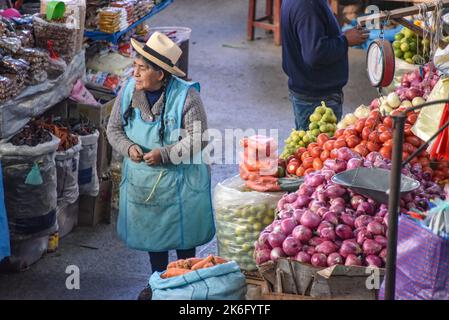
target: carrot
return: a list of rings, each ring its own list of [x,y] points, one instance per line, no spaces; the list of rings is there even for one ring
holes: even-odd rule
[[[211,267],[212,267],[215,265],[211,262],[209,262],[203,266],[203,269]]]
[[[189,264],[190,262],[191,267],[192,266],[199,262],[203,260],[203,258],[199,258],[193,257],[194,258],[190,258],[186,260]]]
[[[182,259],[175,261],[170,263],[169,265],[168,263],[167,269],[172,268],[181,268],[188,269],[190,268],[185,268],[186,262],[185,264],[186,260]]]
[[[213,261],[214,258],[213,255],[209,255],[208,257],[204,259],[192,266],[191,270],[197,270],[202,268],[208,263],[214,262]]]
[[[214,260],[216,264],[220,264],[227,263],[228,261],[218,256],[214,256]]]
[[[185,274],[191,271],[192,270],[177,268],[170,268],[160,276],[164,279],[177,276]]]

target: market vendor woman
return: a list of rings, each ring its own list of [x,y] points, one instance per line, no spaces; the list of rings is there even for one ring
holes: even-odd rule
[[[195,256],[195,248],[210,241],[215,234],[210,189],[211,182],[209,167],[202,161],[188,161],[199,154],[193,155],[193,137],[201,134],[207,127],[206,115],[199,93],[199,84],[180,80],[185,74],[175,65],[182,53],[181,49],[165,35],[156,31],[144,45],[131,38],[131,44],[138,53],[134,63],[134,75],[118,94],[107,129],[108,139],[114,149],[124,156],[120,189],[120,199],[118,223],[117,227],[120,238],[131,248],[149,252],[152,272],[165,270],[168,263],[168,251],[176,248],[179,259]],[[185,129],[187,135],[181,136],[177,129]]]

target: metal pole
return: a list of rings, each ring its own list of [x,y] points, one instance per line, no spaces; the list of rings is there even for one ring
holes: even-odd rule
[[[386,300],[394,300],[395,296],[396,259],[397,239],[398,218],[399,214],[400,194],[401,175],[402,163],[403,142],[404,138],[404,129],[406,118],[405,114],[400,114],[393,117],[394,124],[393,139],[392,166],[390,179],[389,202],[388,233],[388,244],[387,249],[386,274],[385,297]]]

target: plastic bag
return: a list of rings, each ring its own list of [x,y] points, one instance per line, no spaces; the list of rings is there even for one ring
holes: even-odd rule
[[[447,76],[449,76],[449,45],[444,48],[445,49],[438,48],[435,53],[434,59],[433,61],[436,68],[443,74]]]
[[[429,106],[422,109],[415,124],[412,128],[412,131],[416,136],[425,141],[428,141],[432,135],[433,135],[437,132],[443,112],[445,104],[443,103]],[[435,86],[427,100],[428,102],[433,101],[449,98],[449,79],[440,79]],[[430,149],[432,145],[428,148]]]
[[[424,222],[435,234],[444,237],[449,238],[449,201],[440,201],[435,208],[431,209],[428,213],[427,217]]]
[[[446,127],[437,137],[432,146],[430,152],[431,157],[435,159],[442,160],[449,160],[449,128]],[[449,120],[449,104],[446,104],[440,121],[439,128],[442,128]]]
[[[79,194],[82,195],[97,196],[99,192],[99,182],[97,174],[97,153],[99,133],[97,129],[94,134],[82,136],[80,136],[82,147],[80,152],[79,165],[78,181],[79,185]]]
[[[396,286],[395,299],[402,300],[449,300],[449,238],[444,238],[435,234],[426,227],[402,215],[399,220],[398,233],[397,262],[396,260]],[[384,282],[379,293],[379,298],[383,300],[384,294]]]
[[[79,196],[78,171],[80,155],[80,151],[82,147],[80,139],[79,143],[66,151],[57,152],[55,162],[56,160],[57,176],[57,195],[58,199],[57,202],[59,207],[75,203]]]
[[[182,276],[164,279],[160,277],[162,273],[158,272],[153,273],[149,281],[153,293],[152,300],[244,300],[246,293],[246,278],[241,272],[239,266],[233,261],[226,263],[188,273]]]
[[[1,166],[1,161],[0,163],[0,262],[4,258],[10,256],[10,247],[9,232],[7,216],[6,211],[4,198],[3,181]]]
[[[84,84],[81,80],[77,80],[77,81],[73,87],[72,91],[69,98],[79,103],[95,106],[100,106],[100,103],[98,103],[94,96],[85,88]]]
[[[243,270],[256,270],[256,265],[253,256],[255,242],[264,228],[273,222],[278,201],[281,199],[284,193],[280,192],[272,193],[265,193],[249,191],[245,187],[245,183],[239,176],[235,176],[220,183],[215,187],[213,202],[216,215],[217,228],[218,251],[220,256],[228,260],[236,261]]]
[[[8,218],[11,240],[16,241],[28,239],[39,236],[48,235],[56,231],[57,227],[56,222],[56,205],[57,205],[55,156],[59,143],[59,139],[53,136],[51,141],[32,147],[26,145],[22,146],[15,146],[8,142],[0,145],[0,154],[3,167],[3,173],[5,185],[5,201]],[[26,183],[31,173],[36,175],[36,166],[39,170],[37,173],[42,180],[42,184],[30,183]]]

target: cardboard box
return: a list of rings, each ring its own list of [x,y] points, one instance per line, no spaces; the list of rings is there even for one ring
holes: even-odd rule
[[[79,199],[79,206],[78,225],[83,226],[94,226],[101,222],[110,224],[111,220],[111,209],[112,187],[112,179],[109,177],[101,177],[100,180],[100,184],[99,195],[95,197],[85,195],[81,195]]]

